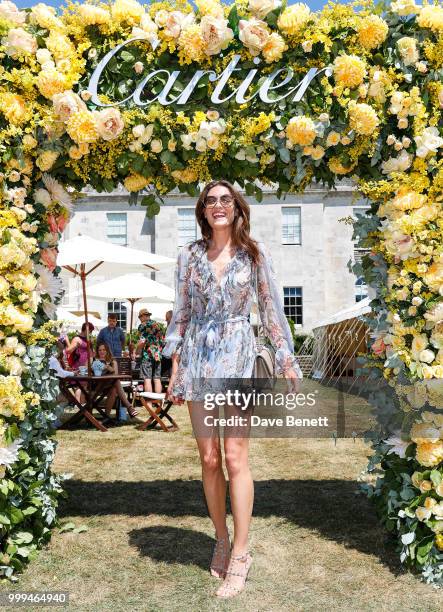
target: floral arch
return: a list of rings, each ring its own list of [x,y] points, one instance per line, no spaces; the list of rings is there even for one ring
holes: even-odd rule
[[[124,184],[135,204],[138,192],[149,216],[158,213],[163,195],[175,188],[195,196],[199,181],[222,176],[245,187],[247,194],[262,198],[255,181],[277,184],[279,194],[302,189],[313,180],[333,187],[342,177],[353,177],[371,204],[370,214],[357,220],[355,231],[361,245],[371,250],[357,271],[377,292],[372,304],[374,340],[364,362],[377,386],[370,400],[380,410],[380,426],[374,441],[373,466],[381,461],[384,477],[368,488],[388,528],[396,534],[402,562],[421,571],[428,581],[442,582],[443,540],[443,213],[443,8],[435,3],[417,7],[413,0],[397,0],[384,10],[365,0],[350,7],[332,3],[316,14],[300,3],[288,7],[275,0],[237,0],[228,7],[215,0],[196,0],[196,10],[183,0],[159,2],[144,7],[135,0],[70,5],[61,15],[43,3],[23,12],[7,0],[0,0],[0,325],[0,478],[1,574],[11,577],[49,537],[55,521],[60,482],[50,469],[55,447],[52,432],[58,383],[48,374],[47,363],[56,333],[51,318],[62,293],[56,265],[57,244],[81,188],[88,184],[103,192]],[[398,407],[386,416],[389,394],[376,383],[386,381]],[[385,439],[394,428],[405,440]]]

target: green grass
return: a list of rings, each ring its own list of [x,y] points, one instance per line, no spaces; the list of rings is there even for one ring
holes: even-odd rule
[[[394,610],[441,610],[441,593],[402,571],[368,500],[357,492],[357,477],[366,465],[369,449],[361,439],[339,439],[336,444],[330,439],[251,439],[251,467],[256,484],[251,539],[254,560],[246,591],[236,599],[226,602],[216,600],[214,593],[219,583],[208,571],[213,542],[213,528],[207,515],[200,479],[200,467],[185,407],[174,407],[174,413],[181,427],[178,432],[165,434],[157,431],[138,432],[132,424],[103,433],[85,428],[72,431],[59,431],[55,470],[73,474],[65,486],[69,497],[61,503],[60,516],[62,524],[70,521],[88,528],[85,533],[55,532],[52,540],[11,589],[28,591],[61,590],[70,592],[70,609],[101,611],[162,611],[239,610],[243,611]]]

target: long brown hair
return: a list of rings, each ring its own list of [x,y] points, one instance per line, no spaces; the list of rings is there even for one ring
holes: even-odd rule
[[[206,184],[198,198],[195,212],[197,221],[200,227],[202,236],[207,250],[209,246],[209,241],[212,237],[213,231],[204,214],[205,208],[205,201],[208,193],[212,188],[220,185],[226,187],[234,198],[235,214],[232,230],[232,242],[236,247],[245,249],[252,259],[255,264],[258,264],[260,255],[256,241],[250,237],[250,209],[249,205],[243,196],[227,180],[222,179],[212,181]]]
[[[98,360],[99,358],[99,350],[101,346],[104,346],[106,351],[105,363],[110,363],[112,364],[114,358],[112,353],[108,344],[104,342],[101,342],[97,344],[96,351],[96,355]]]

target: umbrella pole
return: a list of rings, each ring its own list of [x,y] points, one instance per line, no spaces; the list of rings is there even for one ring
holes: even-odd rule
[[[132,337],[133,321],[133,317],[134,305],[136,301],[140,301],[138,300],[142,298],[128,298],[128,302],[129,301],[131,305],[130,324],[130,334],[129,339],[130,337],[129,346],[130,354],[132,357],[133,348]]]
[[[80,264],[80,273],[82,286],[83,300],[83,305],[85,318],[86,330],[87,351],[87,355],[88,363],[87,361],[88,372],[88,376],[92,376],[91,361],[91,356],[89,336],[89,326],[87,306],[86,287],[86,279],[85,264]]]

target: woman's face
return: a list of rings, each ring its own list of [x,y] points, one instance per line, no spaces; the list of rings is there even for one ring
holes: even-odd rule
[[[222,185],[217,185],[210,189],[206,197],[205,215],[211,228],[216,229],[230,227],[234,221],[236,207],[234,199],[229,189]],[[208,204],[215,204],[214,207],[208,206]]]
[[[100,360],[106,360],[106,349],[102,344],[98,349],[98,356]]]

